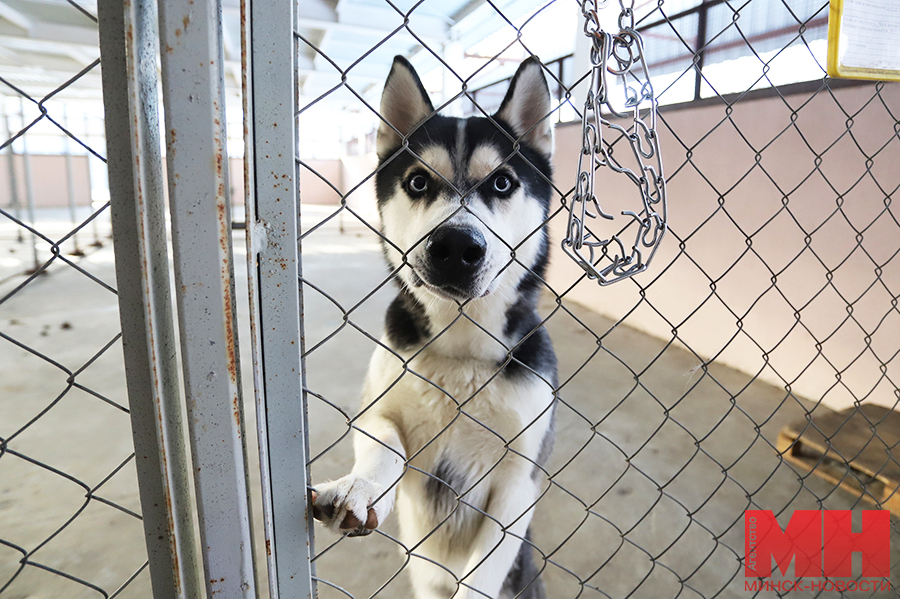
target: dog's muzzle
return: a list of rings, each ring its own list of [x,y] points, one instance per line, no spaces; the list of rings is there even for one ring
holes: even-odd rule
[[[428,237],[425,246],[425,252],[428,264],[426,282],[433,286],[449,292],[453,295],[461,295],[469,298],[478,280],[478,276],[485,262],[487,251],[487,244],[481,232],[475,228],[446,225],[438,228]]]

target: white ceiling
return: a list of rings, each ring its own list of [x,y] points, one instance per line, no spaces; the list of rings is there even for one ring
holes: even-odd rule
[[[90,17],[65,0],[0,0],[0,78],[38,99],[45,96],[99,58],[97,25]],[[99,69],[94,69],[71,85],[65,95],[80,97],[99,97],[100,81]],[[96,0],[75,0],[90,15],[96,15]],[[11,96],[17,92],[0,81],[0,93]]]
[[[298,3],[298,69],[301,106],[314,102],[319,97],[327,93],[329,107],[333,109],[368,112],[362,101],[376,107],[382,85],[396,54],[407,55],[423,77],[429,74],[438,78],[424,81],[427,88],[440,90],[441,71],[450,78],[450,87],[459,92],[459,79],[442,69],[442,61],[462,77],[473,77],[466,85],[471,89],[510,75],[517,66],[515,60],[495,62],[483,71],[486,60],[472,60],[467,51],[499,31],[506,30],[512,40],[516,33],[510,22],[519,24],[523,18],[548,2],[543,0],[437,0],[303,0]],[[554,37],[564,39],[574,45],[572,31],[559,31]],[[576,0],[555,0],[558,5],[571,5],[573,15],[577,8]],[[343,86],[341,69],[347,73]],[[555,55],[543,57],[550,60],[559,56]]]
[[[520,22],[548,0],[419,0],[346,0],[297,0],[297,65],[301,107],[328,93],[327,110],[340,112],[345,119],[373,117],[362,101],[375,105],[395,54],[407,55],[422,75],[431,74],[425,83],[432,89],[442,89],[440,56],[465,77],[473,74],[488,61],[465,58],[465,52],[502,29],[515,38],[516,31],[508,22]],[[39,101],[99,59],[96,0],[0,0],[0,95],[15,98],[18,89]],[[222,19],[226,91],[229,98],[228,121],[236,139],[240,140],[241,29],[240,0],[224,0]],[[54,97],[70,103],[80,98],[97,107],[84,109],[100,116],[101,83],[100,68],[95,66]],[[516,59],[495,63],[472,78],[469,89],[509,75],[516,66]],[[578,6],[576,0],[555,0],[558,5]],[[346,83],[342,85],[341,69],[346,71]],[[29,112],[38,109],[26,101]],[[572,38],[561,30],[559,38]]]

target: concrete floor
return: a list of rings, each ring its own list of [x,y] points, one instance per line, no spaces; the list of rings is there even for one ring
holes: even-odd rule
[[[578,305],[566,304],[547,323],[560,359],[561,390],[557,443],[549,469],[556,474],[534,517],[534,541],[546,558],[544,575],[550,599],[585,597],[748,597],[737,561],[743,546],[741,514],[750,496],[757,507],[776,510],[816,509],[822,497],[826,508],[849,509],[856,499],[812,477],[801,483],[792,469],[780,461],[771,446],[780,428],[812,406],[734,370],[713,365],[705,377],[690,352],[616,324]],[[0,459],[0,539],[31,551],[75,514],[73,522],[29,559],[84,579],[111,594],[146,560],[139,520],[95,500],[85,504],[85,488],[9,452]],[[114,337],[118,328],[115,296],[72,268],[58,265],[0,306],[0,331],[74,370]],[[9,444],[11,449],[50,465],[94,488],[131,453],[128,415],[88,393],[74,389]],[[319,292],[306,289],[307,348],[336,333],[308,356],[309,388],[348,412],[354,413],[372,342],[351,327],[342,327],[343,313]],[[346,309],[357,304],[386,277],[375,237],[347,220],[343,234],[330,222],[304,240],[304,275]],[[318,576],[362,599],[384,587],[377,597],[407,599],[410,593],[396,544],[384,535],[342,540],[317,527],[317,550],[335,545],[317,560]],[[26,424],[65,389],[67,374],[0,338],[0,436],[6,438]],[[1,599],[100,597],[99,592],[33,566],[26,566]],[[117,402],[125,403],[121,343],[116,342],[76,381]],[[311,452],[319,455],[347,430],[343,416],[319,399],[310,398]],[[351,312],[350,321],[378,337],[384,310],[394,290],[387,284]],[[97,491],[99,496],[139,512],[133,465],[128,464]],[[345,474],[352,464],[351,444],[344,440],[313,463],[314,482]],[[24,250],[4,228],[0,232],[0,298],[20,282],[9,277]],[[240,304],[239,321],[248,427],[254,427],[247,306]],[[102,280],[113,282],[112,254],[108,245],[77,262]],[[18,568],[21,554],[0,542],[0,588]],[[236,237],[238,299],[247,297],[242,236]],[[144,570],[119,597],[149,597],[149,578]],[[258,474],[253,474],[258,536],[261,545]],[[325,584],[320,584],[320,598],[347,597]],[[311,219],[322,218],[322,208],[305,210]],[[390,536],[396,533],[395,517],[384,526]],[[541,308],[548,315],[557,305],[546,300]],[[599,353],[594,333],[605,336]],[[860,597],[898,597],[895,592]],[[256,447],[251,447],[251,466],[257,461]]]
[[[556,444],[549,468],[554,482],[539,503],[533,522],[534,541],[546,558],[544,576],[549,598],[601,597],[670,598],[681,596],[748,598],[737,558],[743,555],[742,513],[752,497],[756,509],[818,509],[820,497],[828,509],[850,509],[857,499],[811,476],[801,483],[796,473],[780,460],[772,447],[783,424],[802,417],[813,403],[785,396],[785,392],[728,367],[713,365],[706,376],[696,369],[700,362],[688,350],[627,328],[573,303],[560,310],[548,295],[541,307],[559,358],[561,389]],[[358,408],[358,393],[374,343],[352,327],[341,327],[343,315],[333,302],[309,287],[305,293],[307,348],[328,339],[307,357],[308,387],[352,415]],[[375,236],[347,220],[349,234],[339,235],[332,225],[313,232],[304,242],[304,276],[346,309],[358,304],[385,276]],[[405,563],[396,543],[380,535],[341,540],[320,528],[315,541],[319,552],[338,542],[317,560],[318,576],[359,597],[368,597],[383,587],[377,597],[411,598],[406,576],[393,576]],[[311,454],[323,452],[347,430],[344,418],[324,401],[310,398]],[[376,332],[394,291],[388,284],[351,312],[350,320],[365,331]],[[347,438],[313,464],[314,482],[344,475],[352,465],[352,445]],[[347,597],[343,593],[320,583],[320,598]],[[391,518],[384,530],[396,538],[396,520]],[[599,353],[595,335],[605,336]],[[895,592],[871,597],[898,597]]]
[[[133,452],[129,415],[82,389],[67,387],[67,372],[0,338],[0,436],[7,440],[19,430],[0,459],[0,539],[31,552],[74,517],[70,524],[30,556],[28,560],[79,577],[111,594],[147,560],[140,520],[100,501],[86,501],[87,488],[29,460],[44,464],[94,489]],[[59,260],[0,306],[0,332],[39,352],[71,371],[78,370],[120,332],[116,295]],[[101,593],[36,566],[27,566],[1,595],[3,599],[101,597]],[[127,405],[121,342],[117,340],[75,379],[76,383],[121,405]],[[12,225],[0,224],[0,300],[24,280],[16,273],[31,267],[31,245],[17,242]],[[96,491],[96,495],[134,512],[140,512],[134,463],[130,462]],[[107,284],[115,285],[113,254],[108,238],[103,248],[90,248],[84,258],[67,257]],[[62,211],[41,211],[37,228],[52,238],[60,238],[68,228]],[[0,589],[20,566],[21,552],[0,543]],[[149,578],[145,570],[119,597],[133,599],[149,597]],[[49,246],[41,244],[41,260],[49,258]],[[28,424],[59,397],[59,401],[32,423]],[[109,231],[107,222],[100,229],[102,239]],[[81,242],[92,242],[92,235],[83,235]]]

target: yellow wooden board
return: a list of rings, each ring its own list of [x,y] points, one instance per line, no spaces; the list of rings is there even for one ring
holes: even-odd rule
[[[900,80],[900,0],[830,0],[827,63],[827,71],[830,77],[873,80]]]
[[[787,461],[859,496],[900,517],[900,451],[900,413],[883,407],[866,404],[840,412],[827,412],[813,417],[811,422],[804,419],[785,426],[778,435],[777,448]]]

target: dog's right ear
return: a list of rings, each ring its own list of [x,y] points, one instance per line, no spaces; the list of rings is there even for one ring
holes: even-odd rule
[[[412,65],[403,56],[396,56],[385,84],[380,107],[381,115],[393,128],[383,121],[379,126],[376,145],[378,157],[383,160],[399,147],[403,141],[400,135],[407,136],[414,127],[433,113],[434,109],[426,91]]]

